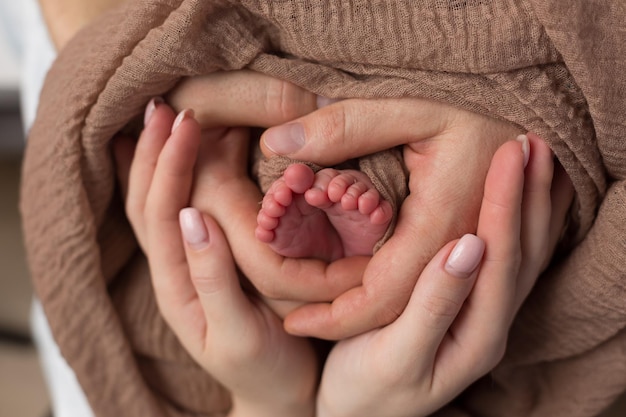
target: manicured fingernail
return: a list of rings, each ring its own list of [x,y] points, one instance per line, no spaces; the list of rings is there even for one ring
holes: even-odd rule
[[[333,99],[329,98],[319,95],[317,95],[317,99],[316,100],[318,109],[326,106],[330,105],[339,101],[341,101],[341,99]]]
[[[528,137],[525,135],[520,135],[515,139],[522,144],[522,151],[524,155],[524,167],[526,167],[528,163],[530,154],[530,146]]]
[[[163,103],[165,101],[160,97],[153,97],[155,98],[151,99],[146,108],[144,116],[144,126],[146,126],[150,120],[156,109],[158,105]]]
[[[449,256],[445,265],[446,272],[461,278],[469,277],[478,266],[482,258],[485,247],[484,242],[476,236],[471,234],[466,234],[459,240]]]
[[[201,215],[197,209],[191,208],[185,208],[180,211],[179,216],[179,221],[183,238],[188,245],[195,250],[199,250],[205,248],[209,242],[209,235]]]
[[[295,152],[304,146],[305,142],[305,135],[303,126],[299,123],[291,123],[274,127],[267,130],[264,135],[264,142],[268,149],[279,155],[286,155]]]
[[[194,111],[191,109],[185,109],[179,113],[173,123],[171,132],[173,133],[180,125],[185,119],[194,117]]]

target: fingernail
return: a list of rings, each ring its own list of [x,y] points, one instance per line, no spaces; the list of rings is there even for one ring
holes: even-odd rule
[[[303,147],[305,143],[305,135],[303,126],[299,123],[291,123],[274,127],[267,130],[264,135],[264,142],[268,149],[279,155],[286,155],[295,152]]]
[[[183,238],[188,245],[195,250],[199,250],[205,248],[209,242],[209,235],[201,215],[197,209],[191,208],[183,208],[179,214],[179,221]]]
[[[158,105],[164,102],[164,100],[160,97],[155,97],[150,100],[150,101],[146,107],[145,113],[144,116],[144,126],[146,126],[150,120],[156,109]]]
[[[173,123],[171,133],[173,133],[180,125],[184,120],[188,118],[192,118],[194,115],[194,111],[191,109],[185,109],[179,113]]]
[[[319,95],[317,95],[316,103],[317,103],[317,109],[330,105],[339,101],[341,101],[341,99],[333,99],[329,98]]]
[[[446,263],[445,268],[447,272],[461,278],[469,277],[478,266],[482,258],[485,247],[484,242],[476,236],[471,234],[466,234],[459,240],[449,256]]]
[[[524,155],[524,167],[526,167],[528,163],[530,154],[530,147],[529,140],[527,136],[527,135],[522,134],[517,137],[516,140],[522,144],[522,151]]]

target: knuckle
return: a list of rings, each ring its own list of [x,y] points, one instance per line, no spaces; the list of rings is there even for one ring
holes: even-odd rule
[[[486,253],[485,262],[491,264],[498,265],[498,270],[504,271],[509,277],[516,277],[519,272],[522,265],[523,257],[521,245],[519,241],[511,244],[504,244],[499,247],[497,251],[495,250],[491,251],[487,248]]]
[[[350,148],[350,141],[349,132],[347,128],[347,115],[344,106],[334,106],[325,109],[323,113],[323,117],[319,118],[317,123],[312,126],[314,130],[311,135],[317,144],[316,149],[335,149],[339,148],[343,149]]]
[[[388,306],[387,308],[383,309],[376,314],[374,318],[374,322],[378,328],[389,324],[393,322],[401,315],[403,311],[404,305],[400,306]]]
[[[339,139],[343,141],[349,140],[347,126],[347,113],[344,106],[336,106],[335,109],[331,109],[331,110],[325,124],[322,125],[322,132],[326,138]]]
[[[269,82],[266,91],[264,104],[266,113],[270,115],[276,115],[281,122],[292,120],[302,115],[301,105],[304,91],[300,88],[286,81],[272,78]]]
[[[451,298],[439,295],[431,294],[423,299],[422,307],[425,311],[429,319],[428,323],[433,329],[447,328],[457,315],[461,307],[461,302]]]
[[[254,279],[252,282],[252,278],[249,277],[251,283],[254,288],[262,297],[270,299],[275,299],[279,298],[279,295],[275,285],[274,286],[271,279],[265,279],[261,277],[253,277]]]
[[[224,280],[212,274],[203,271],[199,273],[196,269],[191,269],[191,279],[195,288],[198,292],[202,294],[207,295],[218,293],[224,289],[225,285]]]

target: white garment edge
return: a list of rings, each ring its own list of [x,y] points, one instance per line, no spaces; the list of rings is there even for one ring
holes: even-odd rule
[[[74,372],[63,357],[53,336],[46,317],[40,302],[35,298],[32,303],[30,322],[33,337],[50,396],[53,415],[57,417],[95,417],[93,412]],[[16,36],[21,40],[20,45],[22,49],[20,56],[21,71],[20,94],[24,129],[27,133],[34,120],[38,104],[40,91],[49,68],[56,55],[36,0],[23,0],[18,3],[21,7],[21,25],[14,27]]]

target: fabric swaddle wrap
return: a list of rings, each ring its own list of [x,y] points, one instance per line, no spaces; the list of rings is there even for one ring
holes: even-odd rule
[[[152,97],[169,92],[182,77],[246,68],[284,79],[327,97],[424,97],[509,121],[546,139],[577,188],[571,253],[544,273],[520,312],[511,331],[507,353],[501,364],[487,377],[475,384],[440,414],[463,416],[591,416],[605,407],[626,388],[626,94],[626,6],[619,1],[495,0],[321,0],[317,1],[131,0],[83,30],[67,45],[51,69],[43,90],[36,122],[30,134],[24,166],[21,204],[28,257],[35,286],[60,350],[76,373],[97,416],[214,416],[226,414],[230,404],[228,393],[190,359],[160,316],[152,293],[147,266],[124,216],[109,147],[112,136],[139,115]]]

